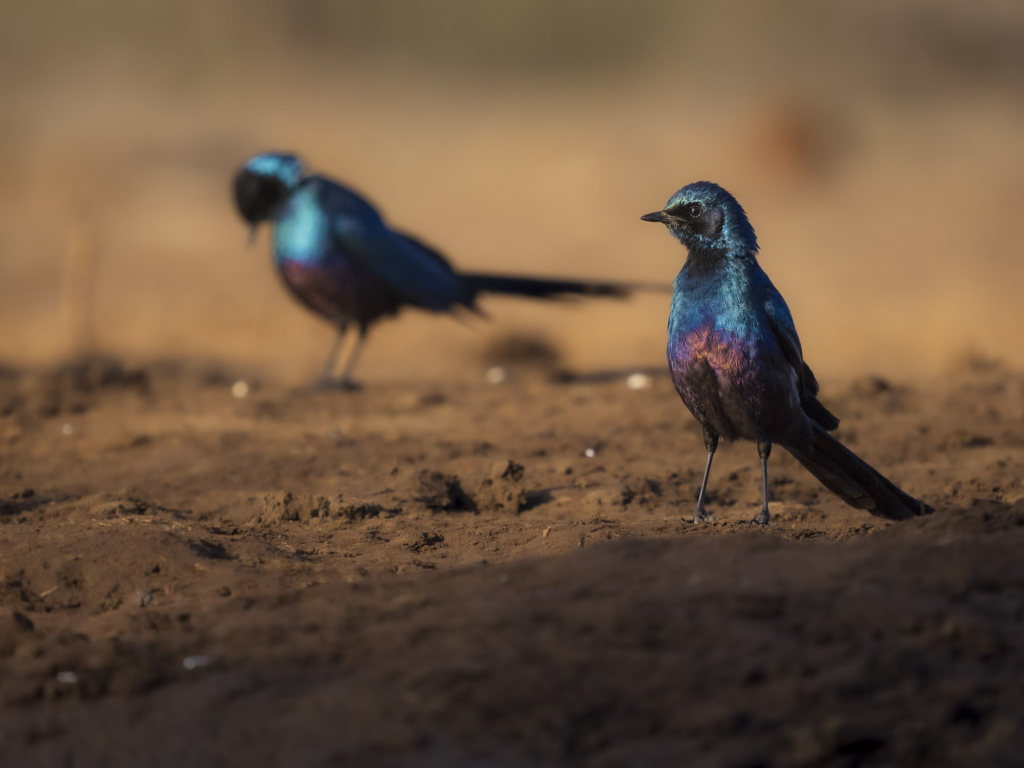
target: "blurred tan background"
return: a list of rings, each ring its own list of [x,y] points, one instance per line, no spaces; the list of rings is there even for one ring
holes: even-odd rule
[[[296,151],[311,167],[362,190],[394,222],[437,245],[459,268],[669,282],[686,255],[664,230],[638,221],[686,182],[709,178],[731,190],[748,210],[762,245],[761,262],[791,304],[810,364],[824,377],[869,372],[905,377],[940,373],[970,357],[1023,365],[1024,5],[1016,1],[674,2],[667,0],[523,0],[483,3],[472,0],[258,0],[157,2],[58,0],[33,4],[2,0],[0,24],[0,361],[10,365],[48,365],[87,347],[140,362],[162,358],[213,360],[290,382],[306,382],[317,373],[333,331],[288,298],[272,267],[266,230],[251,250],[228,194],[231,173],[251,154],[268,149]],[[629,301],[547,305],[519,300],[484,300],[491,321],[463,321],[411,311],[376,328],[359,373],[364,380],[480,377],[485,346],[512,331],[548,338],[570,366],[581,371],[662,364],[668,298],[654,295]],[[83,319],[94,296],[94,329]]]

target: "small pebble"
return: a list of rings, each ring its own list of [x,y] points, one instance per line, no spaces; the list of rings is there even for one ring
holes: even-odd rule
[[[78,683],[78,677],[76,673],[72,671],[62,671],[57,674],[56,678],[59,683],[68,685],[72,685]]]
[[[587,458],[592,458],[596,457],[597,453],[597,449],[592,447],[588,447],[584,450],[583,455]]]
[[[627,377],[626,382],[627,388],[631,390],[641,390],[649,388],[652,383],[652,379],[649,375],[638,372]]]
[[[507,372],[502,366],[494,366],[487,370],[484,377],[486,382],[493,385],[501,384],[507,380]]]
[[[233,397],[237,399],[244,399],[250,394],[250,385],[244,380],[238,380],[232,385],[231,392]]]
[[[71,436],[74,432],[73,426],[69,423],[64,423],[61,428],[61,433],[65,436]]]
[[[192,670],[210,665],[212,661],[210,657],[203,655],[194,655],[185,658],[182,663],[184,668],[187,670]]]

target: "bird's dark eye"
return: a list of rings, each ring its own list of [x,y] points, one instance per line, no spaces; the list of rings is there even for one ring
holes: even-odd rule
[[[686,209],[687,214],[692,218],[696,219],[702,215],[703,211],[702,207],[697,204],[690,204]]]

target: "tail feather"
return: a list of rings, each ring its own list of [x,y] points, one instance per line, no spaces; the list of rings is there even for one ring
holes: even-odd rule
[[[824,430],[816,427],[810,447],[795,447],[785,446],[820,482],[851,506],[868,511],[873,515],[893,520],[900,520],[933,512],[932,508],[901,490]]]
[[[820,426],[827,431],[835,430],[839,425],[839,419],[832,414],[816,397],[805,397],[801,403],[803,411],[815,422]],[[805,363],[804,367],[806,371],[809,371]]]
[[[551,298],[567,295],[580,295],[624,298],[637,291],[671,292],[671,285],[647,284],[635,284],[538,278],[485,274],[461,274],[460,276],[466,285],[475,293],[481,292],[527,296],[539,298]]]

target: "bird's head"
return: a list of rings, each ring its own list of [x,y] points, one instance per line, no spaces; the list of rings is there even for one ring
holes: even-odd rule
[[[300,183],[303,172],[301,161],[294,155],[278,153],[264,153],[251,158],[239,171],[234,178],[234,192],[236,204],[241,215],[254,229],[261,222],[272,218],[280,207]]]
[[[756,237],[743,209],[733,196],[721,187],[713,183],[700,181],[687,185],[674,194],[662,210],[640,217],[645,221],[664,223],[675,237],[690,249],[717,251],[733,253],[756,253],[758,249]]]

